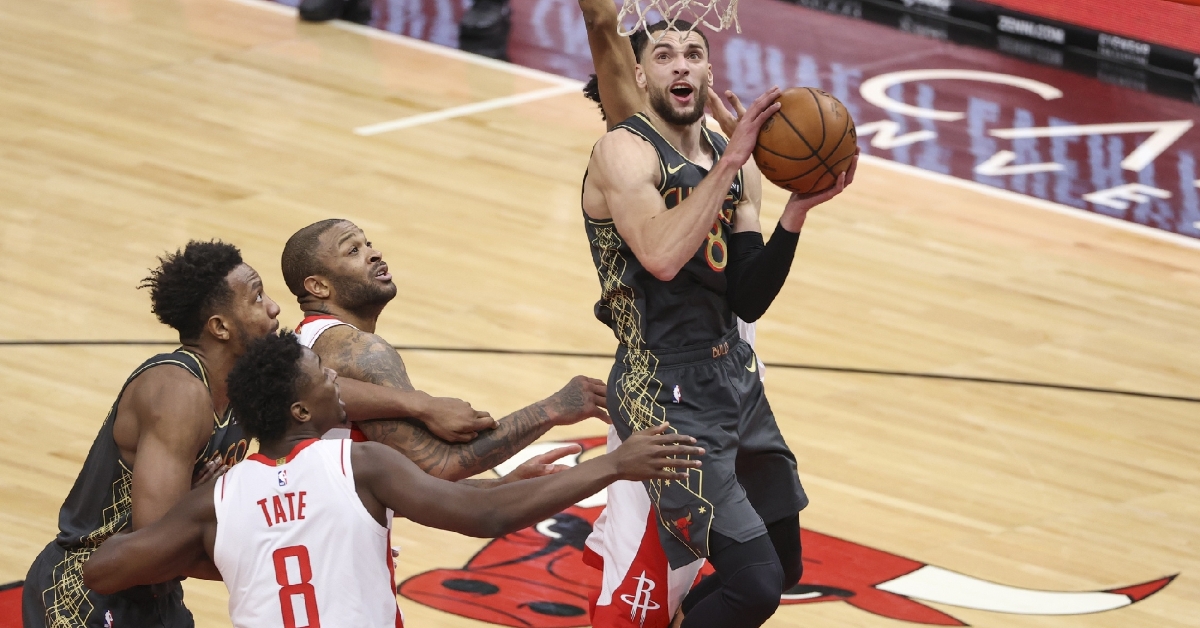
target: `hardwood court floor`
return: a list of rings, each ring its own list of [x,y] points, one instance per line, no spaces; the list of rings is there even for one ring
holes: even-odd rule
[[[615,342],[590,314],[598,290],[580,220],[579,183],[591,145],[604,130],[592,106],[575,93],[371,137],[354,136],[354,127],[552,86],[553,82],[328,26],[303,25],[286,14],[224,0],[46,0],[0,4],[0,271],[8,307],[0,321],[0,340],[171,339],[135,286],[158,254],[196,238],[221,238],[238,244],[282,306],[288,327],[300,318],[279,276],[278,255],[288,234],[315,220],[339,215],[356,221],[385,253],[403,290],[381,322],[381,334],[398,344],[605,353]],[[974,626],[1200,626],[1200,404],[1181,401],[1003,385],[777,368],[768,368],[767,388],[813,501],[802,520],[807,528],[980,578],[1024,588],[1070,591],[1110,589],[1181,573],[1157,595],[1127,608],[1085,616],[1021,616],[935,605]],[[788,285],[759,327],[759,351],[767,361],[1036,381],[1200,397],[1200,251],[865,162],[854,188],[810,217]],[[30,560],[54,534],[56,513],[121,382],[155,346],[0,346],[0,427],[0,583],[22,579]],[[407,351],[413,382],[433,394],[462,396],[495,413],[505,413],[555,391],[572,373],[606,376],[605,359]],[[460,568],[485,542],[397,522],[394,537],[402,548],[398,579],[438,567]],[[901,626],[842,603],[783,606],[770,626]],[[222,585],[187,581],[188,597],[201,626],[227,626]],[[402,599],[410,626],[484,626]],[[605,427],[596,422],[552,431],[551,438],[601,435]],[[772,225],[785,196],[769,187],[764,212]]]

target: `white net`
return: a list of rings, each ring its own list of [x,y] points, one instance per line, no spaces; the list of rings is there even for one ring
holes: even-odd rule
[[[740,34],[740,26],[737,19],[737,10],[738,0],[623,0],[623,5],[619,14],[618,28],[621,35],[627,36],[660,20],[668,21],[669,30],[675,30],[674,25],[677,20],[684,20],[692,23],[693,28],[703,25],[714,31],[721,31],[732,25]],[[637,20],[628,28],[624,27],[631,15]]]

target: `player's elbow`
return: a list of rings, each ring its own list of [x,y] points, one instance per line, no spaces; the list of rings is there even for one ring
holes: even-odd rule
[[[644,268],[656,279],[663,282],[668,282],[674,279],[681,267],[675,264],[670,260],[659,258],[654,258],[643,261]]]
[[[580,0],[579,4],[584,18],[586,29],[590,32],[608,32],[603,29],[610,29],[615,32],[617,28],[617,13],[611,2],[598,2],[586,0]]]
[[[95,554],[83,564],[83,577],[84,585],[89,589],[99,594],[109,595],[124,589],[116,576],[115,570],[111,568],[112,561],[102,554],[98,556]]]

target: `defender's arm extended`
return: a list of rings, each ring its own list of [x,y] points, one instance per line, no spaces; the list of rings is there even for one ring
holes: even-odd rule
[[[111,594],[134,586],[168,581],[195,571],[199,565],[211,565],[209,557],[215,536],[216,522],[213,494],[214,483],[210,482],[189,493],[164,516],[153,524],[130,533],[119,534],[107,539],[83,566],[84,585],[100,594]]]
[[[379,503],[420,524],[479,537],[495,537],[532,525],[597,492],[617,479],[642,480],[652,479],[677,480],[687,478],[682,469],[699,467],[699,461],[675,458],[701,455],[704,451],[691,445],[695,439],[681,434],[664,434],[665,425],[633,434],[616,452],[587,461],[571,469],[486,490],[441,480],[422,473],[408,460],[389,449],[374,443],[357,443],[351,453],[355,479]],[[679,467],[674,471],[663,467]]]
[[[644,94],[637,86],[634,75],[636,59],[628,37],[621,36],[618,32],[617,11],[614,3],[610,0],[579,0],[579,5],[583,13],[589,45],[597,78],[602,107],[605,113],[607,126],[611,130],[614,125],[632,116],[644,107]]]
[[[493,429],[482,431],[478,437],[468,443],[449,443],[439,438],[418,422],[404,419],[386,419],[358,422],[359,428],[373,441],[382,443],[404,454],[426,472],[442,479],[456,481],[487,471],[518,452],[554,426],[581,420],[589,416],[604,417],[604,382],[577,376],[556,394],[501,419]],[[326,331],[314,347],[324,364],[337,371],[340,377],[400,389],[412,389],[402,360],[396,350],[379,336],[341,325]]]

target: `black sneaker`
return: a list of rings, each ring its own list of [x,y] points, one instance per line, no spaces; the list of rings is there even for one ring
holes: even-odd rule
[[[336,19],[340,17],[344,8],[348,0],[302,0],[298,8],[300,20],[314,22],[321,22]]]
[[[341,19],[360,24],[370,23],[372,6],[372,0],[303,0],[298,8],[300,20],[312,22],[322,22],[337,19]]]
[[[460,25],[459,47],[464,51],[495,59],[507,60],[507,46],[511,25],[511,10],[507,0],[475,0],[474,4],[464,15]]]
[[[460,24],[461,32],[469,36],[485,36],[493,33],[501,27],[506,27],[510,19],[511,11],[508,0],[476,0],[473,4],[465,13]]]

